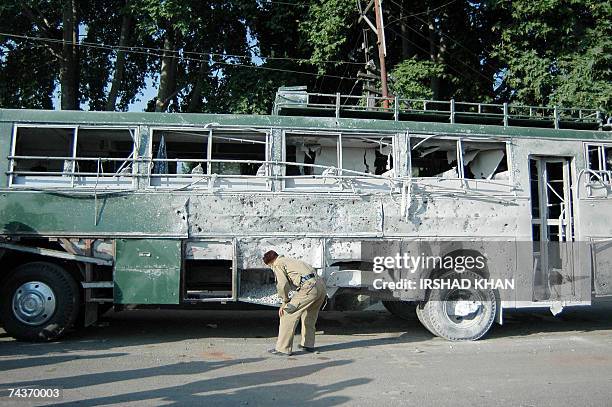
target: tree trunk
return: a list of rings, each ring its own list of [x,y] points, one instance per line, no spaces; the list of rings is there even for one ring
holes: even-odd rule
[[[198,72],[197,80],[192,92],[190,101],[188,109],[189,112],[198,112],[201,107],[201,102],[202,94],[206,77],[208,73],[208,64],[204,62],[201,62]]]
[[[110,111],[114,111],[116,107],[119,90],[122,84],[125,71],[126,55],[125,48],[129,43],[132,25],[133,21],[132,17],[127,10],[123,13],[119,45],[119,49],[117,53],[115,64],[115,68],[111,85],[106,104],[105,110]]]
[[[176,37],[174,30],[170,28],[166,31],[166,35],[164,41],[164,52],[162,58],[160,77],[160,83],[156,102],[155,111],[160,112],[166,111],[172,96],[176,87],[176,77],[177,59],[175,53]]]
[[[436,29],[433,18],[428,12],[428,35],[430,56],[430,60],[434,63],[438,64],[438,51]],[[430,87],[432,91],[432,98],[435,100],[439,99],[440,95],[440,77],[432,76],[430,83]]]
[[[407,59],[412,56],[412,52],[408,37],[409,34],[407,24],[409,23],[405,19],[406,12],[403,3],[400,12],[400,25],[401,41],[402,59]]]
[[[61,110],[78,110],[79,106],[78,96],[79,80],[78,40],[78,24],[76,4],[76,0],[63,0],[62,7],[63,31],[62,58],[60,72],[61,100]]]

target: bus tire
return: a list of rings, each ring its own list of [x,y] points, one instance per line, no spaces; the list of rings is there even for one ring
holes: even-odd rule
[[[429,321],[433,330],[437,335],[452,341],[471,341],[479,339],[487,333],[495,320],[497,304],[495,293],[492,289],[478,289],[473,285],[468,289],[449,289],[431,290],[428,300],[423,307],[424,319]],[[440,279],[468,279],[473,282],[481,276],[469,271],[458,273],[453,271],[443,275]]]
[[[410,302],[402,301],[382,301],[383,306],[392,314],[402,319],[410,321],[414,321],[415,317],[415,307],[414,303]]]
[[[46,262],[32,262],[17,267],[7,280],[1,290],[0,299],[0,307],[4,328],[8,334],[19,340],[30,341],[47,341],[59,338],[71,327],[75,324],[79,313],[80,293],[77,283],[71,275],[61,267],[55,264]]]
[[[424,307],[427,305],[427,301],[422,301],[424,302],[419,303],[416,308],[416,314],[419,321],[429,332],[435,336],[440,336],[433,328],[429,319],[428,314],[424,311]]]

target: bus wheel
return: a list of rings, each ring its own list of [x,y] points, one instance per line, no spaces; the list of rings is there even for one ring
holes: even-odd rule
[[[435,336],[440,336],[433,328],[429,319],[428,315],[423,311],[425,306],[426,302],[422,302],[418,304],[417,305],[416,310],[416,314],[419,321],[427,330]]]
[[[59,266],[51,263],[43,262],[32,262],[18,267],[10,276],[1,291],[0,298],[0,308],[5,330],[10,335],[19,340],[34,341],[45,341],[58,338],[64,334],[67,329],[74,325],[79,312],[79,298],[80,294],[77,283],[68,272]]]
[[[477,340],[486,334],[493,324],[497,305],[494,290],[475,288],[473,282],[481,277],[469,270],[462,273],[452,272],[447,273],[440,278],[444,280],[466,279],[471,281],[471,287],[464,289],[457,289],[453,288],[430,291],[429,299],[424,305],[422,311],[424,319],[428,321],[436,334],[449,340],[458,341]]]
[[[393,315],[405,320],[412,321],[415,319],[415,304],[411,302],[403,301],[382,301],[383,306]]]

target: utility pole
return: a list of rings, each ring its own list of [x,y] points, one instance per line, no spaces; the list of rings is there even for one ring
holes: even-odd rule
[[[381,91],[374,92],[383,96],[383,107],[389,109],[387,76],[385,59],[386,55],[386,49],[383,18],[382,7],[382,0],[369,0],[364,8],[361,0],[358,0],[357,3],[360,15],[359,22],[365,21],[371,30],[376,34],[379,60],[380,71]],[[366,50],[366,74],[361,76],[368,77],[365,79],[372,79],[368,71],[368,56]],[[374,8],[375,24],[373,24],[367,14]],[[367,30],[364,30],[364,47],[367,51]],[[369,82],[366,81],[368,93],[374,91],[369,86]]]
[[[379,60],[380,67],[382,95],[384,99],[383,104],[384,108],[389,108],[389,101],[385,98],[388,98],[388,91],[386,67],[385,59],[386,53],[386,47],[383,20],[381,0],[375,0],[375,10],[377,34],[377,40]]]

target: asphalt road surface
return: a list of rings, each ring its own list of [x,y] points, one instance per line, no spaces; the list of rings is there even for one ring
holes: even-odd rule
[[[317,330],[319,354],[297,353],[287,359],[266,354],[273,345],[277,323],[276,311],[175,311],[141,310],[108,314],[101,325],[72,334],[61,342],[36,344],[17,342],[0,331],[0,405],[43,405],[48,404],[94,406],[102,405],[299,406],[395,406],[509,405],[518,406],[610,406],[612,402],[612,306],[605,305],[589,309],[568,311],[556,318],[543,312],[508,314],[504,326],[498,326],[483,340],[467,343],[452,343],[432,336],[415,321],[402,321],[385,312],[334,312],[321,314]],[[8,398],[8,388],[62,388],[62,400],[38,400],[33,402]]]

